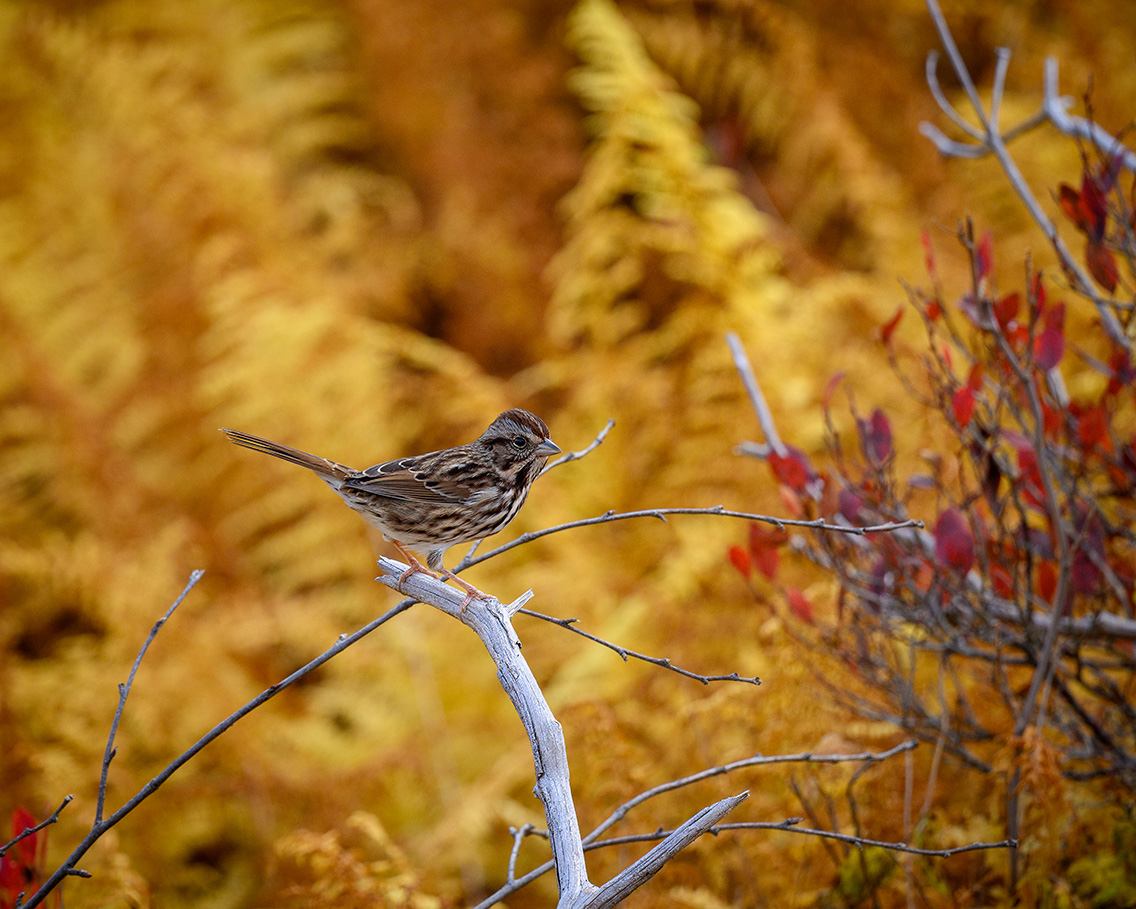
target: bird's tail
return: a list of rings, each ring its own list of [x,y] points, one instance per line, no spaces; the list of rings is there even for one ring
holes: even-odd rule
[[[234,444],[268,454],[311,470],[324,479],[337,485],[345,479],[350,469],[333,461],[309,454],[289,446],[240,431],[224,428],[220,429]]]

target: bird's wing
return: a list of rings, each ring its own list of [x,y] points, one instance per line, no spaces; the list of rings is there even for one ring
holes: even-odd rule
[[[432,504],[453,504],[465,502],[473,491],[466,484],[434,476],[429,464],[423,461],[424,455],[390,461],[350,474],[344,482],[345,487],[393,499]]]

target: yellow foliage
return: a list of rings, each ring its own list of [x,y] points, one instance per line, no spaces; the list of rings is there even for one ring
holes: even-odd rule
[[[407,859],[375,816],[364,812],[356,812],[346,819],[344,832],[335,831],[319,834],[304,830],[297,830],[275,843],[273,873],[274,906],[321,907],[383,909],[439,909],[443,904],[440,899],[421,892],[417,877]]]
[[[375,540],[317,479],[225,444],[219,426],[247,429],[356,466],[470,439],[507,405],[538,409],[565,450],[583,447],[610,417],[618,424],[599,451],[540,480],[516,525],[518,532],[619,508],[717,504],[776,513],[783,507],[763,465],[737,458],[732,447],[758,430],[721,336],[732,329],[744,336],[786,439],[814,451],[822,433],[817,404],[830,372],[846,369],[862,403],[892,396],[871,331],[900,304],[899,276],[920,282],[919,229],[934,217],[951,224],[974,174],[994,188],[987,164],[943,167],[913,131],[927,104],[903,35],[927,33],[919,3],[823,4],[813,12],[767,2],[616,4],[585,0],[566,18],[557,7],[499,2],[255,0],[110,1],[3,5],[0,16],[0,586],[0,815],[77,796],[48,837],[55,862],[86,832],[116,692],[148,630],[194,567],[208,573],[149,649],[124,713],[107,799],[112,811],[221,718],[396,602],[373,581]],[[541,821],[525,740],[477,643],[424,609],[373,635],[227,732],[89,854],[96,881],[68,881],[68,906],[459,905],[500,881],[513,825]],[[533,586],[540,610],[579,617],[591,632],[701,672],[763,676],[764,687],[704,686],[618,657],[552,627],[517,618],[526,651],[565,727],[583,821],[597,823],[620,801],[670,778],[753,753],[893,745],[883,722],[853,719],[812,675],[816,659],[728,569],[724,552],[743,526],[709,517],[616,524],[553,536],[474,570],[476,583],[509,598]],[[841,871],[817,842],[786,834],[744,834],[700,844],[652,883],[660,906],[797,905],[832,891]],[[850,768],[770,768],[712,781],[644,807],[624,829],[670,826],[713,798],[752,788],[747,817],[776,820],[831,801],[844,830]],[[911,761],[917,805],[925,791],[950,842],[996,833],[999,792],[924,748]],[[1043,743],[1021,741],[1012,753],[1039,823],[1070,812],[1082,830],[1116,823],[1055,785]],[[897,769],[865,776],[860,822],[880,838],[902,838],[904,780]],[[761,172],[739,174],[715,159],[702,128],[736,116]],[[1090,51],[1125,89],[1128,26],[1115,22]],[[997,877],[1000,858],[940,867],[943,884],[977,892]],[[1022,228],[1004,193],[979,187],[981,211],[1017,245]],[[1001,34],[1006,22],[984,4],[957,5],[975,35]],[[1089,5],[1066,13],[1070,33],[1101,34]],[[1046,174],[1056,158],[1040,145],[1025,145],[1027,173]],[[592,854],[593,878],[627,864],[628,853]],[[1074,899],[1112,877],[1079,865]],[[794,566],[811,598],[832,599],[827,581]],[[1025,6],[1010,4],[1004,19],[1039,37]],[[1003,733],[1009,718],[979,703],[980,721]],[[974,693],[963,678],[944,685],[950,704]],[[549,880],[511,903],[549,903]],[[1012,86],[1007,109],[1026,110],[1029,90]],[[903,445],[916,450],[923,425],[913,417]],[[1088,64],[1079,56],[1066,70],[1073,86]],[[900,885],[889,878],[882,898],[900,904]],[[522,855],[534,865],[548,854],[535,842]],[[1064,861],[1051,841],[1043,870]],[[858,15],[871,28],[832,30]]]

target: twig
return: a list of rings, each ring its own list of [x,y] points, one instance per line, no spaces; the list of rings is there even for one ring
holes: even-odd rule
[[[701,508],[658,508],[619,513],[612,511],[594,517],[568,522],[538,531],[528,532],[484,554],[463,562],[461,569],[473,566],[517,547],[557,532],[621,520],[648,517],[656,518],[665,522],[668,515],[704,515],[729,517],[743,520],[769,523],[782,530],[789,526],[862,536],[871,533],[885,533],[909,528],[924,529],[922,520],[908,520],[861,527],[826,522],[822,519],[808,520],[791,519],[729,510],[720,505]]]
[[[978,142],[972,145],[952,141],[932,124],[922,123],[919,130],[946,156],[976,158],[989,153],[994,155],[1012,187],[1057,253],[1068,273],[1074,276],[1082,293],[1091,299],[1110,338],[1127,350],[1130,343],[1118,318],[1107,301],[1098,294],[1092,280],[1071,253],[1060,236],[1055,225],[1042,208],[1007,149],[1006,141],[1024,131],[1024,124],[1004,134],[1000,131],[997,120],[1010,53],[1002,47],[998,51],[992,104],[989,114],[985,109],[940,8],[937,0],[925,0],[928,10],[953,68],[981,125],[980,131],[973,128],[955,111],[947,116]],[[1053,112],[1058,114],[1057,124],[1072,125],[1064,109],[1064,102],[1056,96],[1056,62],[1051,67],[1047,62],[1044,111],[1047,120]],[[937,77],[931,77],[928,83],[935,100],[944,111],[953,110],[938,84]],[[933,53],[928,57],[927,70],[932,73],[939,57]],[[1097,130],[1087,130],[1088,136],[1096,142]],[[1109,147],[1114,149],[1120,144],[1110,137]]]
[[[330,659],[414,604],[414,600],[404,600],[386,613],[352,634],[340,636],[336,643],[322,654],[281,681],[273,685],[218,724],[172,762],[116,811],[105,818],[94,823],[90,831],[62,864],[46,880],[21,909],[31,909],[40,903],[68,876],[89,876],[88,872],[75,868],[77,863],[96,841],[162,786],[174,773],[243,717]],[[152,634],[143,647],[147,647],[152,639]]]
[[[734,331],[726,334],[726,339],[735,365],[748,395],[753,410],[770,449],[779,456],[784,457],[788,451],[778,432],[766,399],[757,381],[749,359],[739,336]]]
[[[1017,839],[1007,839],[995,842],[979,842],[938,850],[910,846],[902,842],[892,842],[877,840],[813,828],[807,828],[785,824],[775,826],[790,832],[832,839],[859,847],[876,846],[892,851],[926,856],[945,857],[973,851],[1005,848],[1016,849],[1018,845]],[[709,832],[715,832],[737,829],[767,829],[767,825],[759,826],[755,823],[742,822],[718,825]]]
[[[972,851],[1005,848],[1017,848],[1018,840],[1008,839],[996,842],[979,842],[943,849],[929,849],[911,846],[905,843],[884,841],[830,831],[824,829],[799,826],[801,818],[789,818],[779,822],[737,822],[715,825],[706,831],[712,834],[741,830],[777,830],[834,840],[859,847],[874,846],[892,851],[932,857],[947,857]],[[669,835],[670,831],[656,831],[651,833],[635,834],[611,838],[589,844],[587,850],[634,843],[654,841]]]
[[[31,827],[27,827],[12,839],[0,847],[0,857],[4,856],[11,847],[48,826],[56,823],[63,809],[74,799],[74,795],[68,795],[62,801],[58,808],[46,819]]]
[[[614,419],[609,419],[605,425],[589,445],[582,449],[566,453],[552,462],[548,463],[538,476],[541,476],[554,468],[580,459],[586,456],[602,444],[615,424]]]
[[[699,836],[744,799],[747,793],[723,800],[700,811],[655,848],[599,888],[588,880],[584,851],[570,785],[568,760],[563,733],[521,651],[521,645],[510,620],[518,605],[503,606],[495,599],[478,597],[467,603],[462,592],[423,572],[407,575],[404,564],[380,557],[381,582],[459,619],[479,636],[498,669],[498,677],[524,725],[532,748],[536,779],[535,792],[544,807],[554,861],[548,865],[556,870],[560,909],[596,909],[615,905],[656,873],[668,859]],[[528,874],[518,882],[510,869],[511,882],[505,886],[511,892],[531,878]],[[531,594],[524,594],[517,603],[525,602]]]
[[[625,662],[629,659],[635,659],[664,668],[688,678],[696,680],[706,685],[718,681],[734,681],[754,685],[761,685],[761,680],[757,677],[744,677],[735,672],[723,675],[703,675],[684,669],[673,664],[670,659],[649,656],[620,646],[599,637],[576,626],[577,618],[559,618],[521,608],[520,614],[555,624],[617,653]]]
[[[119,683],[119,700],[110,728],[100,775],[94,822],[97,827],[102,822],[109,769],[117,750],[114,745],[114,741],[125,705],[139,667],[149,647],[163,626],[205,574],[200,569],[191,571],[189,579],[182,591],[163,616],[156,621],[136,657],[128,676],[126,683]]]
[[[932,857],[948,857],[965,852],[1003,848],[1017,848],[1017,840],[1009,839],[996,842],[979,842],[943,849],[927,849],[908,845],[902,842],[889,842],[834,832],[817,828],[799,827],[800,818],[789,818],[780,822],[736,822],[712,826],[707,832],[714,834],[738,830],[778,830],[835,840],[859,847],[876,846],[892,851]],[[670,831],[657,831],[649,834],[635,834],[613,838],[589,844],[588,850],[611,846],[653,841],[668,835]]]
[[[516,877],[516,864],[523,841],[534,830],[534,825],[530,823],[526,823],[519,828],[511,828],[514,839],[507,867],[507,882],[511,883],[515,881]]]
[[[704,770],[657,786],[643,792],[622,804],[584,838],[586,843],[594,842],[607,830],[623,819],[628,813],[639,805],[659,795],[714,777],[731,773],[744,768],[784,763],[825,763],[866,762],[873,763],[885,760],[895,755],[916,748],[918,743],[914,740],[907,740],[894,747],[882,752],[863,752],[851,755],[833,754],[818,754],[811,752],[783,755],[756,755]]]

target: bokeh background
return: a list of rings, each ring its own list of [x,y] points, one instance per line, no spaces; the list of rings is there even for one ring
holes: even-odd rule
[[[617,426],[596,452],[543,478],[503,537],[612,509],[714,505],[777,514],[783,507],[768,469],[733,449],[759,432],[722,336],[741,334],[785,438],[814,455],[823,447],[822,393],[840,369],[862,409],[882,403],[907,416],[895,445],[912,456],[926,427],[889,371],[877,330],[925,278],[921,230],[937,244],[944,283],[964,287],[965,260],[950,238],[966,213],[994,236],[1007,270],[1049,253],[992,162],[944,162],[917,130],[923,119],[945,125],[923,82],[924,57],[938,43],[925,8],[915,0],[540,2],[412,0],[61,0],[0,4],[0,811],[23,806],[42,817],[68,792],[77,797],[49,834],[49,866],[68,853],[92,818],[99,766],[118,690],[149,628],[197,567],[207,575],[152,645],[125,711],[107,797],[112,810],[224,716],[396,602],[373,578],[378,540],[311,475],[226,444],[217,427],[239,427],[356,466],[473,439],[502,408],[522,405],[543,415],[563,449],[583,448],[611,417]],[[512,825],[542,821],[527,742],[476,639],[453,621],[419,606],[322,668],[215,742],[82,860],[95,878],[67,884],[67,906],[433,906],[471,903],[503,882]],[[696,517],[603,526],[552,536],[472,570],[471,580],[508,600],[532,586],[534,607],[698,672],[761,675],[765,686],[704,685],[616,656],[552,626],[518,619],[526,654],[564,726],[584,828],[645,787],[749,754],[890,747],[900,734],[836,708],[810,674],[815,659],[729,567],[725,554],[745,528],[724,519]],[[1044,56],[1059,56],[1064,92],[1092,91],[1095,118],[1114,132],[1130,123],[1136,91],[1136,18],[1126,4],[959,0],[943,6],[975,79],[988,87],[997,45],[1014,52],[1003,110],[1009,123],[1037,109]],[[633,906],[840,905],[838,855],[788,833],[742,833],[700,842],[629,902]],[[711,800],[750,787],[740,819],[775,820],[802,813],[802,796],[837,809],[851,768],[775,768],[715,781],[642,810],[627,829],[671,827]],[[933,846],[1002,836],[997,798],[946,762],[933,795]],[[940,865],[942,886],[920,896],[935,906],[997,902],[1005,856],[973,853]],[[1012,147],[1050,212],[1052,188],[1081,174],[1076,146],[1042,131]],[[900,764],[867,774],[857,803],[866,834],[900,839],[905,774]],[[593,879],[604,880],[639,853],[631,847],[591,856]],[[831,582],[799,565],[799,583],[820,610],[832,602]],[[547,879],[509,901],[512,906],[550,905],[554,883]],[[911,765],[921,798],[929,755]],[[545,858],[534,843],[521,863]]]

